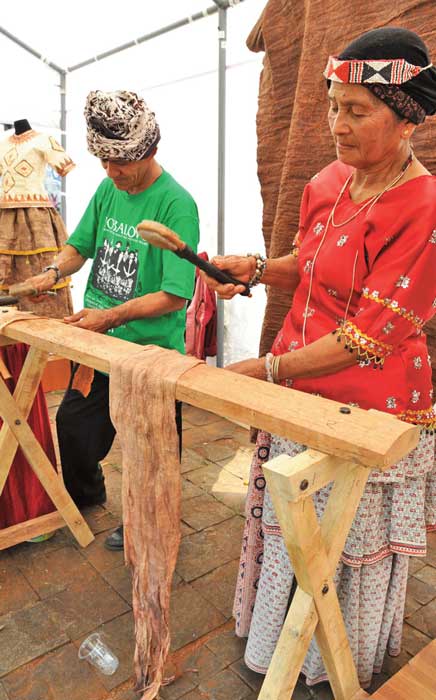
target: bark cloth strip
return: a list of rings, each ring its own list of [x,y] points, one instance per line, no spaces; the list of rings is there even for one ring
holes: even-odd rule
[[[170,646],[169,611],[171,584],[176,563],[180,539],[181,477],[175,416],[176,384],[181,375],[203,361],[154,346],[144,346],[131,357],[111,360],[110,375],[110,413],[121,444],[123,459],[122,496],[126,563],[131,566],[133,577],[133,606],[136,642],[135,659],[136,689],[143,694],[141,700],[154,700],[163,681],[164,666]]]
[[[0,336],[2,333],[3,329],[12,323],[24,320],[28,321],[35,320],[39,320],[43,319],[47,320],[48,317],[44,316],[37,316],[30,312],[23,311],[19,311],[12,308],[6,312],[6,309],[4,309],[5,313],[3,316],[0,312]]]

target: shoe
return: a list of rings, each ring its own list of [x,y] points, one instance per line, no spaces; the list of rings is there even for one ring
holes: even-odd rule
[[[107,499],[106,492],[105,490],[99,495],[91,498],[87,497],[81,498],[77,498],[77,499],[73,497],[73,500],[78,508],[80,510],[84,508],[91,507],[104,504]]]
[[[116,551],[120,551],[124,549],[123,526],[121,525],[110,534],[105,540],[104,545],[107,549]]]
[[[56,533],[56,531],[51,531],[53,532],[46,533],[26,540],[26,542],[33,543],[37,543],[46,541],[52,538]]]

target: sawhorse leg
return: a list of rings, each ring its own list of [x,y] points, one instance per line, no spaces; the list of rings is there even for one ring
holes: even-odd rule
[[[0,495],[3,490],[18,446],[20,446],[28,462],[56,507],[57,511],[11,527],[0,530],[0,549],[6,548],[30,538],[51,531],[67,524],[75,537],[82,546],[89,544],[94,538],[93,534],[66,490],[61,477],[55,470],[30,428],[27,421],[48,357],[47,353],[30,347],[12,398],[3,379],[0,376],[0,414],[4,422],[0,432]]]
[[[293,458],[283,455],[266,464],[263,469],[298,585],[258,700],[290,700],[313,635],[315,635],[336,700],[360,700],[369,696],[360,687],[333,579],[335,571],[369,474],[369,469],[310,449]],[[335,480],[321,523],[317,518],[311,495],[317,490]]]

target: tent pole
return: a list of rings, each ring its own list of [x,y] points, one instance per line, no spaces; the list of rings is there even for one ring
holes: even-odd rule
[[[39,52],[34,49],[17,37],[4,28],[0,26],[0,33],[2,34],[35,57],[39,59],[48,66],[59,73],[60,73],[64,70],[53,62],[47,59]]]
[[[65,151],[67,150],[66,121],[66,71],[63,70],[59,73],[60,77],[60,120],[61,140],[61,144]],[[66,198],[66,187],[65,178],[61,178],[61,216],[66,226],[67,207]]]
[[[204,9],[204,10],[191,15],[160,28],[140,37],[85,60],[68,67],[67,71],[72,72],[114,55],[125,50],[149,41],[165,34],[171,32],[189,24],[210,16],[219,11],[217,4]]]
[[[225,166],[226,144],[226,51],[227,29],[227,7],[219,7],[218,20],[219,59],[218,74],[218,193],[217,248],[218,255],[224,255],[225,251]],[[222,368],[224,359],[224,304],[223,300],[218,299],[217,306],[217,366]]]

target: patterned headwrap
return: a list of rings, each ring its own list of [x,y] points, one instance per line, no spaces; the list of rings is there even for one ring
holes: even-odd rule
[[[102,159],[111,160],[123,160],[136,161],[147,157],[160,140],[160,131],[154,114],[136,93],[128,91],[105,92],[101,91],[92,91],[88,95],[84,112],[87,124],[87,142],[90,153]]]
[[[436,68],[432,65],[426,45],[417,34],[406,29],[391,27],[386,27],[367,32],[356,39],[337,57],[330,56],[324,75],[327,81],[361,84],[368,89],[401,117],[417,124],[423,123],[427,115],[436,113]]]

